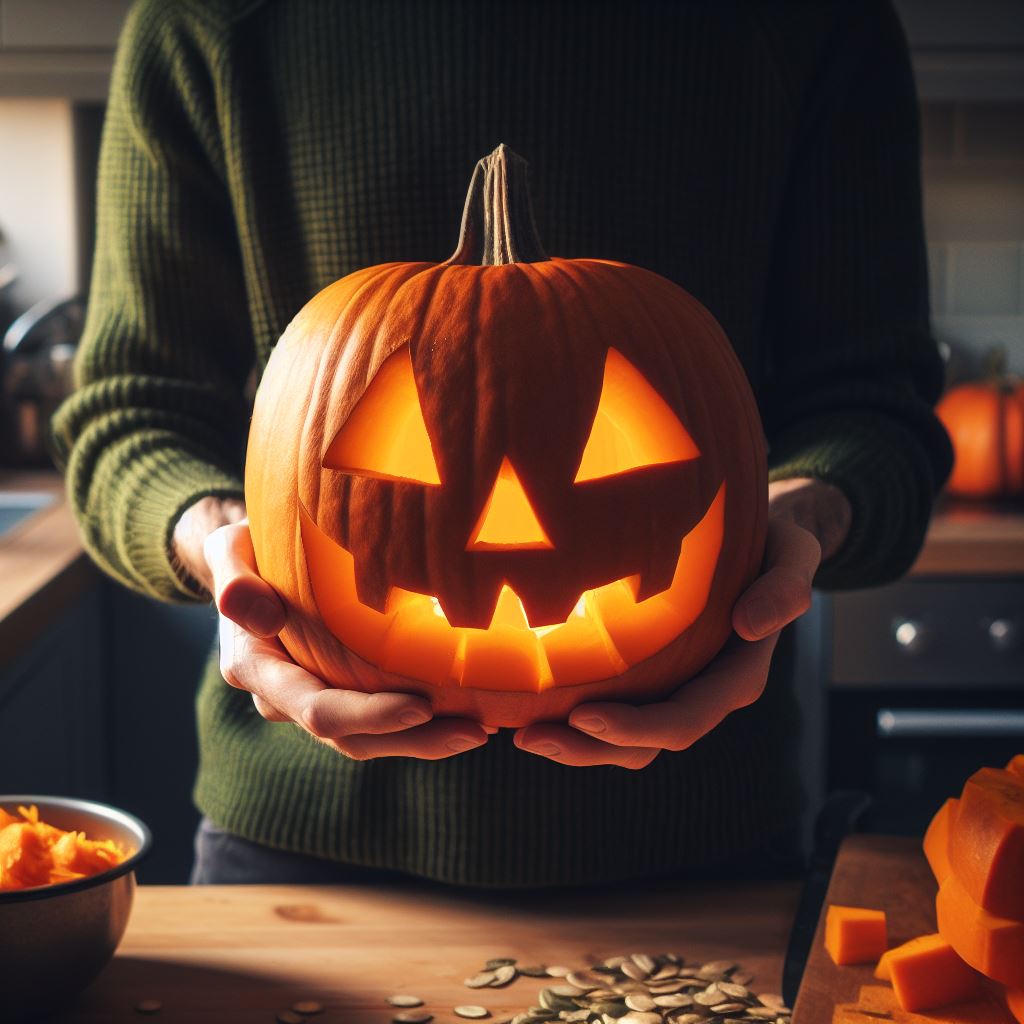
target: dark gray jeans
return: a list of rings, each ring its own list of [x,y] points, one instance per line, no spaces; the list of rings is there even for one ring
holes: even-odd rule
[[[256,843],[221,829],[204,816],[195,835],[195,859],[190,879],[191,884],[316,884],[402,881],[413,877],[403,872],[361,866],[276,849]],[[722,865],[718,867],[681,871],[677,877],[693,880],[704,878],[768,878],[803,877],[804,863],[792,849],[766,850],[750,861]]]
[[[195,835],[195,858],[190,878],[191,884],[310,884],[389,881],[409,877],[398,872],[359,866],[276,849],[256,843],[221,829],[204,816]]]

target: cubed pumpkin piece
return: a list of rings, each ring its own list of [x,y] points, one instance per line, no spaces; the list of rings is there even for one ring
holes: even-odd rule
[[[1024,988],[1024,922],[996,916],[985,910],[973,900],[954,871],[950,873],[940,887],[936,900],[936,908],[939,932],[966,963],[988,977],[1011,987]]]
[[[974,902],[991,913],[1006,918],[1024,919],[1024,782],[1019,775],[1002,769],[982,768],[967,780],[957,809],[955,827],[949,837],[949,864]]]
[[[889,963],[892,984],[901,1009],[913,1011],[931,1010],[951,1004],[973,1000],[980,994],[980,975],[959,957],[947,940],[937,933],[921,937],[893,951]]]
[[[1024,779],[1024,754],[1018,754],[1009,762],[1006,768],[1010,773],[1017,775]]]
[[[936,880],[940,885],[950,870],[949,853],[950,836],[959,802],[956,798],[949,798],[942,806],[933,818],[925,834],[923,845],[925,856]]]
[[[832,905],[828,908],[826,919],[825,946],[834,962],[838,965],[869,963],[877,961],[885,951],[887,946],[886,920],[884,911],[836,905]]]
[[[879,960],[874,972],[874,976],[878,979],[891,982],[891,961],[893,956],[898,952],[913,948],[925,943],[929,938],[929,936],[921,936],[886,951]]]
[[[986,997],[965,1003],[959,1003],[922,1014],[900,1008],[894,991],[887,986],[861,986],[858,1002],[840,1004],[836,1006],[833,1013],[832,1024],[884,1024],[889,1021],[898,1024],[1012,1024],[1012,1018],[1002,1004]]]
[[[1011,1014],[1019,1024],[1024,1024],[1024,989],[1017,989],[1007,988],[1005,991],[1007,1005]]]

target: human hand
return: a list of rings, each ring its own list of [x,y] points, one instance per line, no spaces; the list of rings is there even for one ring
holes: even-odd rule
[[[837,487],[802,477],[769,485],[769,523],[762,573],[739,598],[733,610],[732,622],[736,635],[705,669],[663,701],[640,706],[611,702],[584,703],[573,710],[566,724],[543,721],[518,730],[513,740],[521,749],[572,766],[615,765],[636,770],[648,766],[662,750],[684,750],[721,723],[729,714],[756,701],[763,692],[780,630],[810,607],[812,580],[821,560],[837,551],[849,531],[851,512],[848,500]]]
[[[430,703],[421,696],[393,692],[369,693],[330,686],[292,661],[277,636],[287,621],[284,604],[274,589],[259,577],[243,503],[206,497],[186,511],[174,530],[174,551],[182,566],[213,595],[219,615],[220,669],[227,684],[248,691],[259,714],[270,722],[293,722],[324,744],[356,760],[396,755],[437,760],[477,747],[487,741],[487,730],[476,722],[453,718],[434,719]]]

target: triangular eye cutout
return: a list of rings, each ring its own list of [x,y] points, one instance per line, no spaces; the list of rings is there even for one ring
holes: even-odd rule
[[[323,467],[375,478],[407,481],[436,486],[441,482],[417,393],[409,347],[406,345],[386,359],[330,445],[323,461]]]
[[[609,348],[606,359],[602,389],[597,410],[574,483],[605,478],[648,466],[691,460],[701,456],[697,446],[674,412],[637,369],[617,350]]]
[[[502,463],[483,510],[467,544],[466,550],[512,550],[551,549],[553,546],[530,503],[527,495],[507,456]]]

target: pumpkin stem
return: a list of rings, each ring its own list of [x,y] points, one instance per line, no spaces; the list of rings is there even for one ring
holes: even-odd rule
[[[501,143],[490,155],[478,161],[471,180],[464,209],[458,247],[446,264],[484,266],[549,260],[541,244],[535,224],[527,182],[527,161]]]

